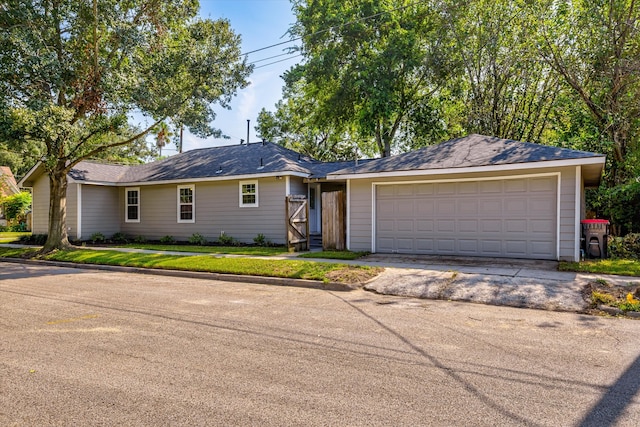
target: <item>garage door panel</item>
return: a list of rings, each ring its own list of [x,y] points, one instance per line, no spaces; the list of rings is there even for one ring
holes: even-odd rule
[[[424,200],[426,199],[419,199],[415,201],[417,213],[419,218],[423,218],[427,216],[431,217],[435,211],[435,200],[430,199]]]
[[[502,225],[503,221],[499,219],[479,219],[480,225],[479,232],[484,233],[498,233],[502,231]]]
[[[455,221],[453,220],[436,220],[436,231],[442,233],[454,233],[455,231]]]
[[[502,199],[483,199],[479,201],[479,210],[478,215],[485,218],[490,217],[502,217]]]
[[[459,220],[458,223],[458,232],[463,233],[477,233],[478,231],[478,220],[474,220],[468,219],[470,220]]]
[[[555,251],[554,245],[547,241],[531,241],[531,253],[538,256],[542,258],[547,257]]]
[[[454,254],[455,252],[455,240],[453,239],[436,239],[436,249],[438,253],[447,254]]]
[[[416,241],[416,250],[422,253],[434,253],[434,239],[421,238],[417,238]]]
[[[409,253],[413,252],[414,248],[414,239],[412,238],[399,238],[397,239],[396,240],[396,244],[398,251]]]
[[[414,230],[414,221],[412,220],[400,220],[396,221],[397,231],[402,232],[413,232]]]
[[[481,252],[483,255],[500,256],[502,253],[502,240],[481,240]]]
[[[379,185],[376,189],[376,252],[391,252],[532,258],[541,259],[555,259],[557,242],[557,176],[545,177],[459,182]]]
[[[505,240],[505,252],[511,254],[520,255],[524,256],[527,252],[527,242],[524,240]]]
[[[471,216],[477,217],[478,213],[478,202],[475,198],[473,199],[463,200],[459,200],[457,208],[460,215]]]
[[[461,254],[476,255],[478,254],[478,250],[479,244],[478,240],[474,239],[458,239],[458,250]]]
[[[433,232],[434,230],[434,220],[432,220],[420,219],[416,221],[416,230],[418,233],[423,232]]]

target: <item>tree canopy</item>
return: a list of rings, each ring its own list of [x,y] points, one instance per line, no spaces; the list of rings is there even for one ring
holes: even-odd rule
[[[251,67],[240,56],[240,39],[231,29],[227,20],[196,19],[199,4],[196,0],[178,1],[143,0],[97,0],[82,2],[71,0],[9,0],[0,5],[0,142],[14,152],[36,152],[49,176],[51,184],[49,235],[45,250],[68,245],[65,222],[66,173],[78,162],[130,144],[143,138],[156,126],[168,118],[198,135],[205,136],[221,134],[212,124],[215,118],[214,103],[227,108],[235,90],[246,86]],[[141,114],[149,119],[149,125],[140,129],[130,124],[132,114]]]

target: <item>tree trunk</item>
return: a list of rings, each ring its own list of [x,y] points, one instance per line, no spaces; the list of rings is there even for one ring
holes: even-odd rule
[[[66,198],[68,181],[67,180],[66,168],[62,165],[56,165],[53,171],[49,173],[50,183],[50,194],[48,235],[47,240],[41,252],[47,253],[57,249],[68,249],[72,247],[68,239],[68,235],[66,225]]]

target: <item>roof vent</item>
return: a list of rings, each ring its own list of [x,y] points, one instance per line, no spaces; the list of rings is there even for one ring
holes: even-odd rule
[[[221,169],[220,165],[216,171],[216,174],[218,174],[222,173],[222,167]]]
[[[240,139],[240,145],[243,145],[244,141],[244,139]]]
[[[259,165],[258,170],[263,169],[264,167],[263,162],[263,158],[260,158],[260,167]]]

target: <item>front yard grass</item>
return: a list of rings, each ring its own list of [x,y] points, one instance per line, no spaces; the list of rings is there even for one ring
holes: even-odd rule
[[[276,247],[248,246],[210,246],[188,245],[180,245],[146,244],[128,243],[130,244],[117,245],[117,247],[154,250],[159,251],[188,252],[214,254],[230,254],[254,256],[272,256],[287,253],[287,248],[282,246]]]
[[[20,239],[19,238],[23,236],[28,236],[32,234],[29,232],[0,232],[0,243],[11,243],[16,242]]]
[[[382,271],[381,267],[353,266],[336,263],[320,263],[297,260],[275,260],[244,258],[216,258],[205,255],[195,255],[191,256],[156,254],[127,253],[105,250],[79,250],[59,251],[40,257],[38,259],[86,264],[93,264],[191,271],[287,278],[317,280],[327,282],[336,281],[349,284],[355,284],[364,282],[378,275]],[[22,249],[0,248],[0,257],[21,257],[26,258],[36,256],[36,249]]]
[[[336,251],[307,252],[298,255],[299,258],[306,258],[327,259],[350,260],[354,260],[369,254],[369,252]]]
[[[619,259],[604,259],[602,260],[588,260],[580,262],[560,262],[559,267],[559,271],[568,271],[617,275],[634,276],[640,276],[640,261]]]

